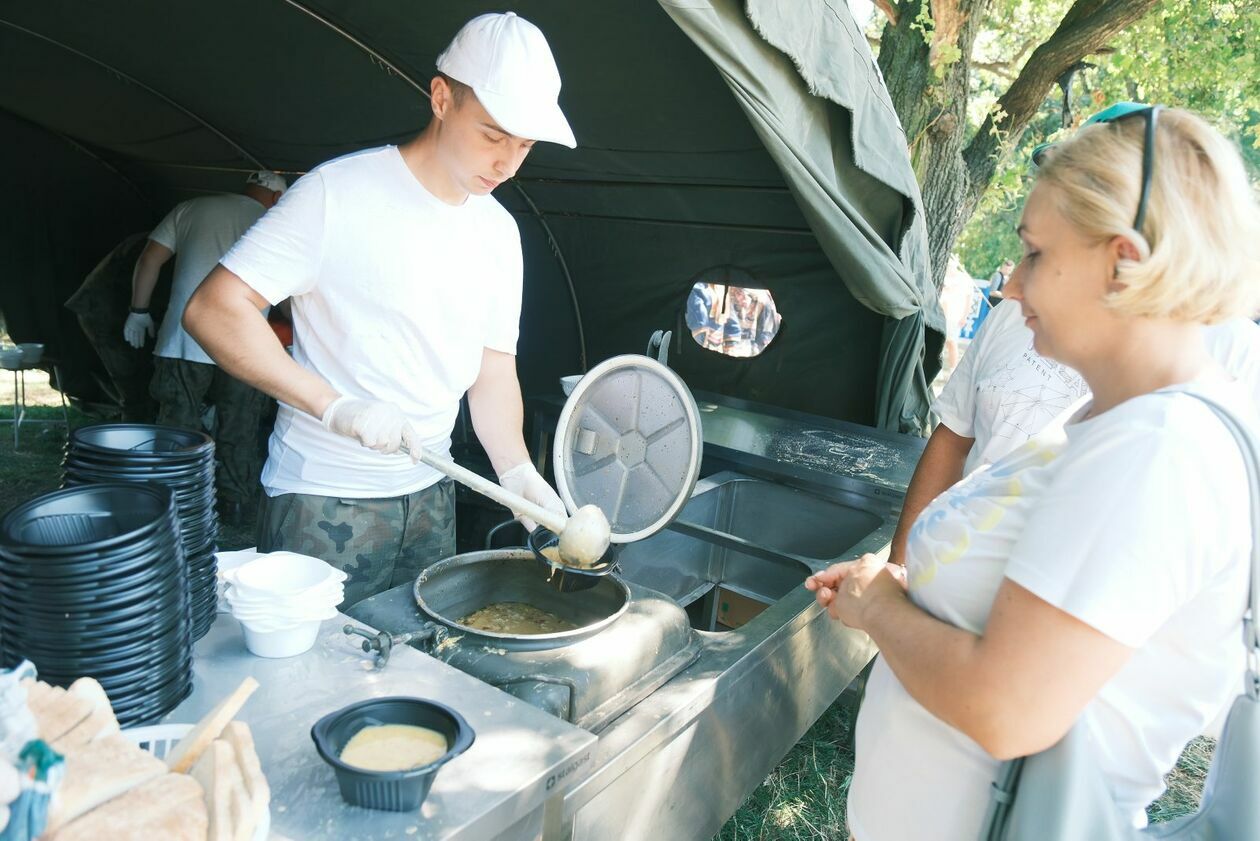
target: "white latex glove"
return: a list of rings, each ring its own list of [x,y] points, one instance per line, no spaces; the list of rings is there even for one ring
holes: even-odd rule
[[[506,471],[499,476],[499,484],[505,489],[563,517],[567,517],[568,513],[563,502],[558,495],[529,462],[524,462]],[[533,520],[518,514],[517,518],[530,532],[538,526]]]
[[[156,334],[155,325],[151,316],[146,313],[129,313],[124,328],[124,338],[133,348],[140,349],[145,345],[146,335],[151,338]]]
[[[411,443],[416,434],[397,405],[384,401],[360,399],[342,395],[332,402],[326,409],[321,420],[324,427],[335,433],[355,439],[364,446],[382,453],[391,454],[398,452],[403,445],[412,450]],[[413,455],[413,461],[418,460],[418,455]]]

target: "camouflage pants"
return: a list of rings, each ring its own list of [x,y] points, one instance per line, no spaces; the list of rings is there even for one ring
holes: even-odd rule
[[[391,498],[353,499],[300,494],[263,495],[258,516],[257,546],[260,552],[286,550],[320,558],[348,573],[342,610],[368,597],[413,580],[426,567],[455,553],[455,488],[451,479],[443,479],[434,485],[409,495]]]
[[[156,423],[198,431],[202,429],[201,418],[203,402],[216,406],[215,440],[217,461],[216,482],[220,501],[249,503],[258,489],[262,458],[259,440],[259,421],[267,398],[264,394],[232,377],[214,365],[162,357],[154,357],[154,373],[150,389],[152,395],[160,404]]]

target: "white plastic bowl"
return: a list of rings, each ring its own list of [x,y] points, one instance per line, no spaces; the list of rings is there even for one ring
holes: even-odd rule
[[[253,597],[298,596],[328,584],[331,580],[344,581],[347,574],[316,558],[287,552],[277,552],[263,555],[228,572],[225,576],[239,591],[240,595]]]
[[[246,648],[254,655],[267,658],[284,658],[299,655],[311,649],[317,640],[321,624],[319,620],[297,623],[286,628],[270,629],[266,626],[257,626],[263,629],[258,631],[248,622],[242,622]]]
[[[23,364],[23,355],[21,349],[16,347],[0,349],[0,367],[11,370],[15,370],[21,368]]]
[[[264,601],[235,599],[231,594],[225,600],[228,612],[240,618],[271,617],[298,620],[318,617],[327,618],[330,613],[335,613],[337,607],[344,599],[344,590],[339,585],[337,589],[318,599]]]
[[[224,592],[224,599],[231,607],[258,608],[262,609],[275,608],[301,608],[312,605],[327,604],[339,604],[344,597],[344,586],[340,581],[332,580],[325,585],[295,594],[256,595],[239,587],[235,584],[228,584]]]
[[[570,396],[584,375],[574,375],[562,376],[560,379],[562,390],[566,397]]]
[[[330,619],[335,617],[338,611],[335,605],[314,605],[299,609],[290,609],[280,610],[276,609],[242,608],[233,606],[230,612],[237,620],[250,622],[254,624],[267,623],[289,624],[308,621]]]

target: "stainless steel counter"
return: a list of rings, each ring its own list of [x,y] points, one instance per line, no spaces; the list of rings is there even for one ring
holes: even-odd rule
[[[237,621],[221,614],[209,634],[194,646],[194,693],[163,720],[167,722],[194,723],[250,674],[261,684],[237,717],[250,725],[272,793],[272,835],[299,840],[449,839],[538,838],[542,832],[544,807],[556,809],[565,792],[589,773],[596,737],[407,646],[395,647],[385,670],[378,670],[358,647],[358,638],[347,638],[340,632],[348,617],[325,621],[314,649],[298,657],[270,660],[247,653]],[[311,725],[326,713],[359,700],[390,695],[412,695],[441,701],[461,712],[477,732],[474,746],[442,768],[419,813],[393,813],[349,806],[341,799],[333,772],[318,756],[309,734]]]

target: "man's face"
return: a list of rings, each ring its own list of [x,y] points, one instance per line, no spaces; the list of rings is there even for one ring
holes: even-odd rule
[[[448,85],[440,80],[433,90],[433,106],[435,118],[442,121],[439,146],[440,153],[453,179],[472,195],[487,195],[504,181],[514,176],[536,141],[514,136],[499,126],[481,104],[471,90],[467,89],[457,104]]]

